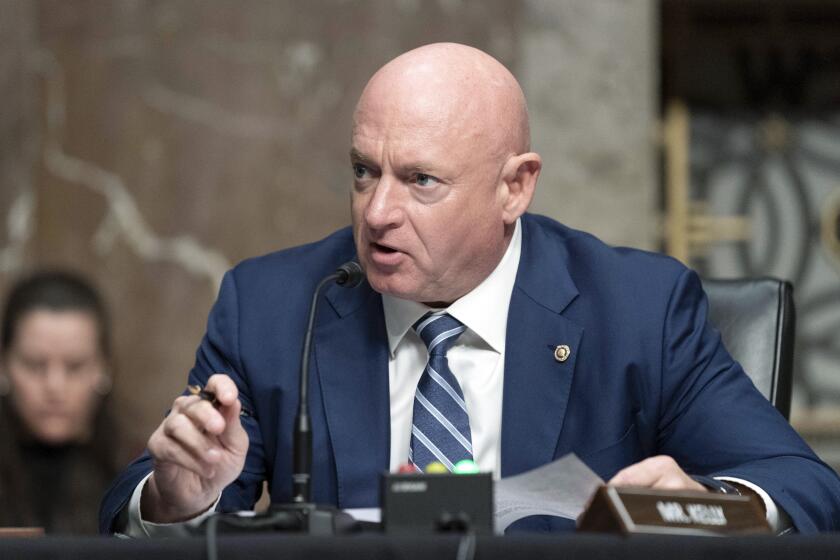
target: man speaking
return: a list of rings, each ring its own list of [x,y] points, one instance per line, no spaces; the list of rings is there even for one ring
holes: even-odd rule
[[[166,533],[215,511],[251,509],[267,479],[273,502],[288,502],[291,494],[292,423],[297,408],[299,359],[309,302],[317,282],[347,260],[358,259],[367,281],[355,289],[328,287],[315,322],[309,391],[313,435],[313,500],[346,508],[377,506],[379,474],[411,460],[420,468],[434,460],[448,465],[468,457],[499,478],[519,474],[572,452],[612,484],[672,489],[732,488],[761,495],[772,526],[807,532],[840,528],[840,481],[763,397],[729,355],[706,320],[707,306],[697,275],[670,258],[634,250],[611,248],[589,235],[527,213],[541,168],[541,157],[530,150],[528,113],[519,83],[498,61],[473,47],[436,43],[406,53],[381,68],[367,84],[355,110],[350,154],[352,226],[315,243],[244,261],[225,276],[188,381],[215,392],[220,407],[192,395],[179,397],[148,443],[148,451],[120,476],[102,502],[101,531],[142,535]],[[545,530],[572,526],[560,519],[540,522]]]

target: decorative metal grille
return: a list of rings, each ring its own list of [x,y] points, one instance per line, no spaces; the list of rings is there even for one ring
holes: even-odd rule
[[[774,276],[794,281],[797,312],[797,330],[794,405],[810,407],[840,400],[840,115],[723,114],[696,112],[691,117],[688,137],[689,201],[704,201],[698,212],[697,202],[692,202],[693,220],[704,216],[713,223],[722,216],[734,214],[740,219],[745,235],[732,235],[709,228],[701,242],[693,245],[688,259],[702,274],[712,277]]]

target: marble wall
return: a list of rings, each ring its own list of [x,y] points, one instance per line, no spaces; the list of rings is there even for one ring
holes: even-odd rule
[[[544,156],[545,168],[533,210],[592,231],[611,242],[652,248],[656,241],[654,4],[649,0],[587,2],[539,0],[343,0],[282,1],[0,0],[0,291],[23,271],[46,266],[70,267],[87,273],[102,289],[113,310],[118,360],[114,395],[127,440],[143,442],[183,385],[220,279],[227,268],[245,257],[314,240],[349,222],[347,156],[351,110],[367,78],[380,65],[401,52],[424,43],[446,40],[472,44],[498,57],[520,78],[529,99],[535,148]]]

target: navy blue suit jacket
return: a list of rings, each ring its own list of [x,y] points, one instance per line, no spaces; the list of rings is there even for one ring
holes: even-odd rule
[[[718,332],[707,324],[707,304],[697,276],[673,259],[636,250],[611,248],[589,235],[537,216],[522,217],[522,255],[510,304],[507,333],[501,440],[501,476],[517,475],[573,451],[605,480],[624,467],[654,454],[670,454],[688,473],[737,476],[760,485],[790,515],[799,531],[840,529],[840,479],[811,450],[757,390],[722,345]],[[319,242],[244,261],[225,276],[188,382],[203,384],[213,372],[226,372],[237,382],[243,405],[256,413],[243,421],[251,441],[242,476],[223,492],[219,510],[250,509],[260,494],[262,480],[268,480],[273,501],[287,501],[291,493],[291,432],[297,404],[300,349],[311,295],[318,280],[355,255],[351,231],[346,228]],[[317,318],[311,366],[310,395],[314,445],[313,493],[315,501],[345,508],[378,505],[378,475],[389,468],[390,431],[387,340],[381,296],[364,283],[355,289],[328,287]],[[151,470],[151,461],[146,454],[124,470],[105,497],[101,512],[101,529],[107,533],[141,478]],[[554,360],[554,348],[562,343],[572,348],[565,363]],[[548,528],[569,527],[561,522],[550,522]]]

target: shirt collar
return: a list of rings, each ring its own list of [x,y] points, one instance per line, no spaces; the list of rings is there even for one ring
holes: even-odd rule
[[[509,304],[519,264],[521,252],[521,222],[517,220],[511,241],[506,251],[496,268],[474,289],[451,304],[446,311],[470,329],[494,350],[500,353],[504,353],[507,321]],[[383,294],[382,299],[389,344],[390,356],[394,357],[397,347],[407,332],[415,322],[432,309],[424,304]]]

